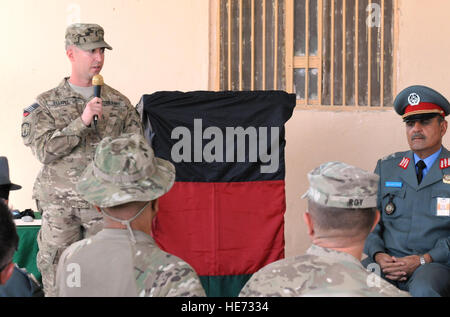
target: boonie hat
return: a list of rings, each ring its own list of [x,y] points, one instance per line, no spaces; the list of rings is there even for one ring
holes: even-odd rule
[[[148,201],[153,200],[163,195],[171,189],[175,179],[175,167],[168,161],[155,157],[153,150],[149,145],[144,137],[138,134],[123,134],[117,138],[107,137],[100,142],[96,149],[94,159],[86,168],[76,186],[77,190],[84,200],[102,208],[115,206],[136,201]]]

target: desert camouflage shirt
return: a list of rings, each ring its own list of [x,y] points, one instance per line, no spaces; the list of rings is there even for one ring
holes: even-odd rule
[[[183,296],[187,297],[200,296],[206,296],[200,281],[194,270],[184,261],[159,249],[152,237],[140,231],[132,230],[136,240],[136,244],[132,243],[127,229],[112,229],[106,228],[90,238],[79,241],[71,245],[64,251],[58,264],[57,275],[58,296],[80,296],[84,297],[97,296],[132,297],[141,296],[164,297]]]
[[[134,274],[137,287],[138,295],[142,297],[204,297],[206,295],[199,278],[193,268],[188,264],[179,258],[163,251],[158,247],[153,239],[139,242],[133,245],[133,252]]]
[[[306,255],[298,256],[285,259],[269,264],[253,275],[241,291],[240,296],[255,297],[272,296],[276,297],[319,296],[370,296],[409,296],[407,292],[401,291],[388,282],[373,273],[368,272],[356,258],[349,254],[313,245],[308,250]]]
[[[68,78],[65,78],[58,87],[43,93],[38,96],[35,103],[24,110],[22,126],[22,136],[24,144],[32,149],[33,153],[43,165],[34,184],[33,198],[45,201],[57,201],[61,204],[76,208],[88,208],[89,204],[76,193],[75,186],[81,174],[92,159],[97,145],[104,136],[118,136],[123,133],[143,133],[139,115],[126,97],[107,85],[103,85],[101,92],[101,97],[103,105],[103,115],[98,121],[97,129],[94,129],[93,124],[89,127],[85,126],[81,120],[81,116],[88,101],[81,95],[73,90],[68,83]]]

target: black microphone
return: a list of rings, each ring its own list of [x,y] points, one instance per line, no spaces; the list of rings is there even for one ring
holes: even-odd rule
[[[101,88],[104,82],[103,81],[103,77],[99,74],[96,75],[95,74],[92,80],[92,83],[94,87],[94,97],[96,97],[100,98],[101,90]],[[99,115],[94,115],[93,120],[95,128],[97,126],[98,116]]]

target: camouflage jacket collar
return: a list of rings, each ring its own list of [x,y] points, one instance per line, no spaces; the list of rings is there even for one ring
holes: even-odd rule
[[[60,83],[57,87],[57,90],[64,91],[66,96],[70,98],[76,98],[84,100],[86,100],[83,96],[75,91],[70,87],[69,82],[70,77],[65,77]]]
[[[318,246],[319,245],[312,244],[310,248],[308,249],[306,253],[310,255],[314,255],[322,257],[330,257],[336,260],[348,262],[350,262],[359,266],[363,267],[360,261],[353,256],[347,253],[338,251],[331,249]]]
[[[98,236],[99,238],[112,239],[128,239],[129,237],[129,233],[127,229],[126,228],[122,229],[105,228],[98,233],[94,236]],[[133,230],[133,234],[134,234],[137,241],[138,242],[145,242],[156,246],[156,244],[153,238],[147,234],[141,231],[137,230]]]

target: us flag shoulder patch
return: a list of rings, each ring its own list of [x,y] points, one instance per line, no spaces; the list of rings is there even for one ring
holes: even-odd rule
[[[33,104],[25,109],[24,108],[23,115],[25,117],[26,117],[39,107],[39,104],[37,103],[35,103]]]
[[[410,159],[406,157],[404,157],[401,162],[400,162],[398,166],[404,168],[402,169],[407,169],[408,166],[410,162]]]
[[[444,159],[440,159],[440,169],[444,169],[450,167],[450,158],[442,158]]]

